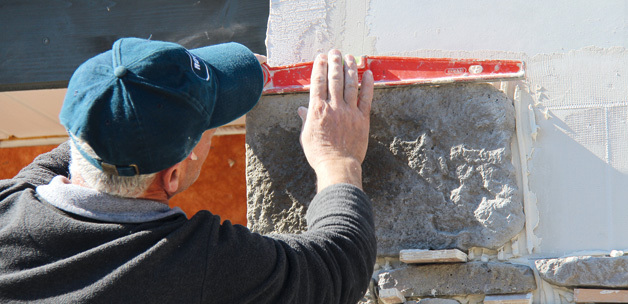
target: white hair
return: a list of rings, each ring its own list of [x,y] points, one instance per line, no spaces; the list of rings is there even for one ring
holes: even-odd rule
[[[157,173],[145,174],[133,176],[118,176],[107,174],[102,171],[87,161],[79,151],[75,145],[79,145],[84,152],[91,156],[97,157],[92,148],[86,143],[81,141],[74,137],[74,140],[70,140],[71,146],[71,153],[70,172],[72,176],[79,175],[87,186],[96,190],[113,195],[124,197],[135,198],[141,196],[146,191],[157,175]]]

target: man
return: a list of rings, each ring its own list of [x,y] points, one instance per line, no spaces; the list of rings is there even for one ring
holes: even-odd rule
[[[239,225],[221,224],[218,217],[203,210],[188,220],[179,208],[170,209],[167,204],[171,197],[187,188],[194,182],[207,155],[215,128],[233,120],[249,111],[259,99],[263,84],[263,74],[256,56],[242,45],[231,43],[190,50],[173,43],[127,38],[116,41],[112,49],[89,60],[79,67],[71,79],[60,117],[71,139],[52,151],[39,157],[12,179],[0,181],[0,302],[42,302],[59,303],[78,302],[135,303],[354,303],[362,297],[369,282],[375,257],[375,238],[370,202],[361,189],[361,164],[366,153],[373,82],[370,72],[365,73],[359,90],[355,59],[333,50],[317,57],[313,68],[309,107],[297,110],[303,121],[301,141],[308,162],[316,172],[318,192],[307,210],[308,231],[299,235],[260,236]]]

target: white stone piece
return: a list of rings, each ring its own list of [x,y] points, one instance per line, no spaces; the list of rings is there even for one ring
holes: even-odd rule
[[[466,262],[468,259],[467,254],[457,249],[435,250],[407,249],[400,251],[399,256],[400,261],[409,264],[436,263]]]
[[[386,304],[394,304],[403,303],[407,300],[405,298],[398,289],[394,288],[390,288],[386,289],[380,289],[379,292],[379,297],[382,302]]]
[[[484,300],[484,304],[532,304],[532,293],[528,293],[526,294],[500,295],[487,295]]]
[[[434,298],[424,298],[417,302],[417,304],[460,304],[460,302],[456,300],[452,299]]]

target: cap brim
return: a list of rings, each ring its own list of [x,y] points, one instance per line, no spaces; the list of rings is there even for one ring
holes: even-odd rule
[[[214,74],[218,79],[218,93],[216,102],[210,119],[208,128],[215,128],[226,124],[244,115],[254,107],[260,98],[263,88],[263,72],[260,64],[253,53],[247,48],[240,44],[232,42],[194,49],[189,51],[204,60],[213,70]]]

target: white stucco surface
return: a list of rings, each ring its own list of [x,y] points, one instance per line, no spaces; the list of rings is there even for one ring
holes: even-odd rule
[[[583,251],[606,251],[628,248],[628,50],[628,2],[619,0],[597,1],[502,1],[494,0],[472,1],[420,1],[350,0],[276,1],[272,2],[267,41],[270,65],[280,65],[313,60],[316,54],[334,47],[355,55],[399,55],[429,57],[470,57],[492,59],[520,59],[526,61],[527,79],[510,85],[519,87],[519,102],[527,102],[532,114],[518,113],[528,127],[533,124],[534,130],[523,134],[526,138],[517,140],[529,154],[522,162],[521,174],[527,176],[529,199],[538,215],[531,215],[531,221],[538,220],[538,226],[528,222],[528,232],[533,233],[539,242],[527,242],[532,256],[558,256]]]
[[[516,0],[512,1],[482,0],[473,2],[454,0],[432,0],[424,1],[402,0],[392,2],[379,0],[371,0],[367,21],[370,26],[369,34],[377,40],[375,47],[378,52],[383,53],[422,49],[447,50],[465,50],[469,51],[486,50],[521,52],[531,55],[542,53],[564,52],[592,45],[602,47],[625,46],[628,41],[628,28],[625,22],[628,15],[628,2],[619,0],[591,1],[571,0],[545,1],[532,1]]]
[[[539,127],[537,139],[533,146],[534,152],[528,164],[530,188],[537,196],[540,219],[536,234],[542,239],[538,253],[563,255],[580,250],[607,250],[628,248],[628,178],[628,78],[628,51],[623,48],[586,48],[562,54],[538,55],[529,60],[528,86],[534,104],[536,122]]]

